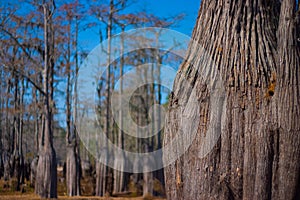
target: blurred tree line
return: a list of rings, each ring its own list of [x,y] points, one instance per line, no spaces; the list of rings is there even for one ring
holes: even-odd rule
[[[160,27],[165,28],[176,26],[178,21],[182,19],[183,15],[172,16],[168,18],[162,18],[143,10],[135,12],[130,12],[130,8],[135,2],[131,0],[87,1],[61,1],[47,0],[19,1],[0,3],[0,40],[1,45],[0,54],[0,151],[0,178],[6,181],[14,179],[16,181],[15,190],[20,190],[25,182],[29,180],[34,187],[36,193],[42,197],[51,198],[57,197],[58,172],[57,163],[64,166],[64,172],[66,191],[69,196],[80,195],[82,191],[81,181],[91,180],[95,182],[91,194],[99,196],[124,194],[128,192],[132,186],[143,195],[163,195],[164,176],[162,170],[140,174],[123,173],[125,158],[121,155],[116,155],[118,162],[114,170],[102,164],[93,158],[80,142],[77,131],[77,124],[79,120],[77,91],[78,85],[76,78],[81,62],[86,58],[88,51],[84,46],[83,35],[89,32],[97,32],[100,42],[111,39],[112,35],[134,28],[143,27]],[[162,132],[146,139],[136,139],[125,134],[122,130],[122,124],[127,123],[120,118],[121,127],[117,126],[111,114],[109,103],[116,81],[129,69],[138,65],[149,62],[154,63],[150,71],[142,71],[136,68],[136,76],[141,77],[150,76],[157,79],[161,78],[160,70],[161,64],[167,62],[180,63],[180,58],[155,49],[140,49],[123,56],[109,65],[104,76],[100,77],[96,80],[97,86],[99,122],[103,127],[108,138],[119,147],[133,152],[148,152],[161,148]],[[160,84],[148,84],[137,89],[131,101],[131,114],[137,124],[141,125],[149,123],[150,118],[148,114],[150,107],[154,104],[164,104],[167,100],[162,98],[168,94]],[[121,95],[123,91],[122,82],[118,89]],[[109,46],[108,60],[113,48]],[[160,123],[162,119],[155,119],[156,123]]]

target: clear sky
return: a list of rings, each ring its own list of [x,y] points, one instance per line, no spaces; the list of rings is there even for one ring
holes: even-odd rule
[[[174,29],[190,36],[191,34],[196,21],[197,16],[200,5],[200,0],[185,0],[187,1],[181,0],[139,0],[142,2],[138,3],[145,6],[149,9],[150,12],[155,14],[161,17],[165,17],[174,16],[174,15],[183,13],[185,14],[185,18],[179,23],[179,26],[174,28]]]

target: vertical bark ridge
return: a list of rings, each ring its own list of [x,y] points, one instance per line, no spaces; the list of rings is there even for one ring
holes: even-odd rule
[[[300,67],[300,45],[298,40],[300,27],[299,20],[299,11],[296,10],[296,1],[290,0],[283,0],[281,6],[278,33],[278,62],[279,64],[277,69],[278,85],[276,89],[277,105],[278,107],[277,112],[279,131],[279,153],[278,176],[279,176],[278,191],[277,197],[280,199],[295,199],[299,198],[299,190],[300,184],[299,180],[300,164],[300,127],[299,123],[300,115],[299,85]]]
[[[277,165],[278,160],[287,161],[287,155],[283,156],[280,152],[287,148],[288,142],[283,143],[283,138],[291,143],[289,159],[293,158],[296,163],[299,147],[294,146],[300,141],[292,135],[282,137],[281,129],[276,124],[289,124],[295,135],[299,129],[295,125],[299,119],[299,88],[298,84],[299,70],[299,54],[292,53],[292,58],[286,56],[288,66],[296,66],[292,69],[288,69],[284,72],[280,73],[284,69],[278,69],[277,52],[277,47],[281,42],[280,37],[276,37],[276,31],[280,25],[278,13],[280,6],[280,1],[242,0],[244,1],[202,1],[196,25],[192,35],[194,42],[190,46],[186,62],[182,64],[176,77],[173,94],[171,98],[169,115],[167,115],[164,144],[168,143],[180,128],[179,122],[192,90],[201,90],[198,99],[200,107],[200,120],[196,138],[187,152],[181,157],[183,166],[178,170],[176,164],[167,167],[165,172],[167,177],[175,177],[171,180],[167,180],[168,199],[184,199],[178,193],[183,193],[185,199],[203,199],[207,198],[218,199],[269,199],[274,196],[279,180],[276,176],[277,172],[284,174],[283,170],[288,169],[299,172],[298,165],[292,166],[287,163]],[[226,102],[225,110],[222,114],[223,119],[220,140],[209,154],[203,158],[197,154],[201,141],[207,132],[210,116],[215,108],[208,106],[212,91],[205,87],[214,80],[220,73],[226,92]],[[284,73],[288,74],[287,79],[295,86],[288,96],[286,91],[279,92],[277,84],[279,76],[285,77]],[[287,117],[277,123],[274,114],[281,112],[285,110]],[[291,178],[294,183],[290,186],[297,189],[298,173],[287,176],[285,179]],[[208,54],[214,65],[203,56],[204,51]],[[191,83],[193,89],[188,89],[185,85],[185,80]],[[279,101],[286,102],[285,107],[276,105]],[[282,190],[280,197],[284,197],[286,193]],[[275,96],[278,93],[282,94],[278,100]],[[172,182],[179,176],[181,181]],[[201,45],[205,50],[196,46]],[[189,187],[196,184],[196,188]],[[293,106],[287,108],[292,102]],[[282,51],[287,51],[285,46]]]

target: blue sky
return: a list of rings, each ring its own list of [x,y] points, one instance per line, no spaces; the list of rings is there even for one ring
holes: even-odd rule
[[[177,14],[183,13],[187,16],[179,23],[179,26],[174,28],[174,29],[190,36],[191,34],[196,21],[197,16],[200,5],[200,0],[189,0],[185,1],[179,0],[171,0],[173,1],[167,0],[139,0],[144,2],[139,4],[143,5],[144,4],[148,8],[150,12],[155,14],[161,17],[164,17],[173,16]]]

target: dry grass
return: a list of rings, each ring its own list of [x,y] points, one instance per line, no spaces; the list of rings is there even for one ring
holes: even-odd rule
[[[65,196],[66,192],[65,182],[59,182],[58,180],[58,199],[61,200],[115,200],[165,200],[164,198],[150,197],[152,196],[142,197],[102,197],[88,196],[92,193],[92,189],[91,189],[93,186],[92,182],[94,181],[90,180],[82,180],[81,185],[83,192],[82,194],[87,196],[72,197]],[[37,195],[34,194],[34,188],[30,186],[30,184],[27,180],[26,183],[22,185],[23,190],[22,191],[24,192],[15,191],[12,186],[14,185],[13,179],[8,181],[5,181],[0,179],[0,200],[40,200],[41,198]]]

